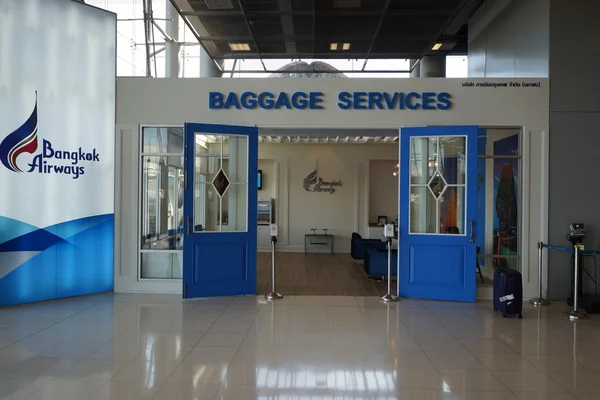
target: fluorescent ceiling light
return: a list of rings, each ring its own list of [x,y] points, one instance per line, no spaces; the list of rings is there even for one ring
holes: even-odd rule
[[[250,47],[249,44],[245,43],[229,43],[229,47],[230,47],[232,51],[250,51]]]
[[[336,43],[331,43],[330,46],[330,50],[334,51],[338,50],[338,44]]]
[[[343,50],[347,51],[348,50],[350,49],[351,43],[343,43]]]
[[[432,50],[436,51],[440,49],[442,47],[442,43],[437,43],[433,46]]]

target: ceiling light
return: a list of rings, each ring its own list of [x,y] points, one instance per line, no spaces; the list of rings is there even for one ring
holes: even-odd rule
[[[351,43],[343,43],[343,47],[342,47],[344,51],[346,51],[350,49]]]
[[[436,51],[440,49],[442,47],[442,43],[437,43],[433,46],[432,50]]]
[[[330,46],[330,50],[335,51],[338,49],[338,44],[336,43],[331,43]]]
[[[232,51],[250,51],[250,47],[249,44],[245,43],[229,43],[229,46]]]

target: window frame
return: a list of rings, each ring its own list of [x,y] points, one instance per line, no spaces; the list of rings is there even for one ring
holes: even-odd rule
[[[142,277],[142,253],[178,254],[183,258],[183,250],[160,250],[142,249],[142,223],[144,220],[144,208],[142,204],[143,198],[142,188],[143,178],[143,157],[153,156],[176,157],[181,157],[185,161],[185,126],[180,124],[140,124],[138,132],[138,144],[137,149],[138,165],[137,190],[138,194],[136,203],[138,208],[138,220],[136,225],[137,239],[137,281],[168,282],[182,282],[183,278],[152,278]],[[181,154],[173,153],[143,153],[143,136],[144,130],[149,128],[173,128],[182,129],[184,133],[183,142],[183,149]]]

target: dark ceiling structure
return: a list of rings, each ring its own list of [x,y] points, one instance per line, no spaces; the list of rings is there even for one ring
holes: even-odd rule
[[[467,21],[483,0],[170,0],[207,52],[214,60],[231,59],[300,59],[304,58],[327,59],[418,59],[427,54],[467,54]]]

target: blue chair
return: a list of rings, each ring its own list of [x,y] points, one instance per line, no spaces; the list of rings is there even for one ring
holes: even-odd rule
[[[384,242],[380,242],[384,245],[367,245],[364,263],[364,269],[369,278],[376,279],[387,276],[388,272],[388,265],[387,267],[388,255],[386,245]],[[391,252],[391,272],[392,276],[397,276],[397,263],[398,251],[394,249]]]
[[[358,260],[365,260],[365,253],[367,245],[370,244],[376,245],[382,242],[385,248],[385,243],[380,240],[376,239],[363,239],[359,233],[352,233],[351,246],[351,255],[353,259]]]

